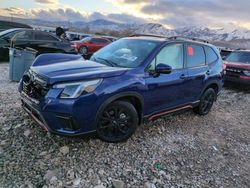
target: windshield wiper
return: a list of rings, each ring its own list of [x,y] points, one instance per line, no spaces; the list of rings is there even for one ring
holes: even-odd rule
[[[109,60],[102,58],[99,57],[95,58],[94,56],[94,60],[95,59],[99,60],[97,59],[104,61],[105,62],[113,67],[119,66],[117,64],[110,60]]]

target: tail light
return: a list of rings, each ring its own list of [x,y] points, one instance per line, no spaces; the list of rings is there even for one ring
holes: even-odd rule
[[[223,70],[226,70],[226,64],[224,62],[222,65]]]
[[[222,67],[224,75],[226,75],[226,64],[224,63],[223,62]]]

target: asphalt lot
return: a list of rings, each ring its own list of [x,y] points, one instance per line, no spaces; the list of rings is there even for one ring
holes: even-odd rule
[[[22,109],[20,105],[19,95],[17,91],[17,83],[13,83],[8,80],[8,64],[0,64],[0,141],[0,187],[100,187],[209,187],[250,187],[250,89],[245,87],[233,86],[226,87],[211,111],[207,116],[199,116],[190,111],[181,114],[168,116],[146,124],[138,128],[136,134],[126,142],[115,144],[105,143],[96,138],[68,138],[52,135],[46,132],[34,123]]]

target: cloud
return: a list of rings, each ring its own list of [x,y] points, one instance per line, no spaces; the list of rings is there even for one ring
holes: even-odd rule
[[[225,25],[231,23],[241,23],[249,26],[250,18],[249,9],[250,5],[250,1],[244,0],[237,0],[239,1],[231,0],[199,0],[201,1],[193,0],[156,0],[152,1],[146,0],[147,1],[137,0],[118,0],[117,6],[123,7],[129,5],[131,9],[134,9],[129,11],[138,14],[142,15],[147,18],[156,18],[156,21],[165,24],[170,25],[173,27],[180,27],[189,25],[193,25],[214,26]]]
[[[193,0],[119,0],[115,1],[111,0],[104,0],[110,3],[117,7],[118,13],[104,13],[96,12],[88,13],[81,11],[79,11],[65,4],[62,8],[58,8],[57,4],[51,4],[47,5],[43,8],[27,10],[13,7],[2,9],[0,9],[1,15],[16,16],[26,17],[42,19],[49,21],[90,21],[98,19],[104,19],[124,23],[134,23],[157,22],[173,28],[188,26],[222,27],[232,24],[245,27],[250,29],[250,15],[249,13],[250,1],[246,0],[238,0],[237,2],[234,0],[199,0],[201,1]],[[36,0],[36,2],[47,4],[50,3],[58,3],[58,0]]]
[[[85,19],[84,15],[80,12],[72,9],[70,8],[68,8],[64,9],[60,8],[58,9],[44,9],[32,10],[32,16],[35,18],[42,19],[48,21],[84,21]]]
[[[145,19],[137,17],[127,14],[123,13],[125,14],[109,14],[107,17],[112,20],[118,22],[125,23],[129,23],[131,24],[135,23],[140,24],[147,22]]]
[[[29,15],[29,14],[26,10],[19,8],[14,7],[10,7],[8,8],[4,8],[0,9],[1,14],[0,15],[7,16],[21,17],[25,17]]]
[[[82,12],[75,10],[72,8],[62,8],[52,9],[54,8],[48,9],[32,9],[28,11],[23,9],[12,7],[8,8],[0,9],[1,15],[10,16],[20,17],[25,18],[41,19],[47,21],[71,21],[69,22],[83,21],[88,22],[86,21],[91,21],[99,19],[103,19],[116,22],[123,23],[131,23],[129,24],[138,23],[143,23],[147,22],[144,19],[126,14],[123,13],[119,14],[103,14],[98,12],[94,12],[90,14],[85,13],[87,12]]]
[[[151,0],[122,0],[118,1],[121,3],[125,3],[126,5],[126,3],[129,4],[133,4],[144,3],[151,2]]]
[[[38,3],[45,4],[54,4],[58,3],[58,0],[34,0]]]

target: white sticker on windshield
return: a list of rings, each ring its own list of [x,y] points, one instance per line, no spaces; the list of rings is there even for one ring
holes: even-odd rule
[[[120,57],[122,58],[130,61],[135,61],[138,57],[128,54],[124,54]]]

